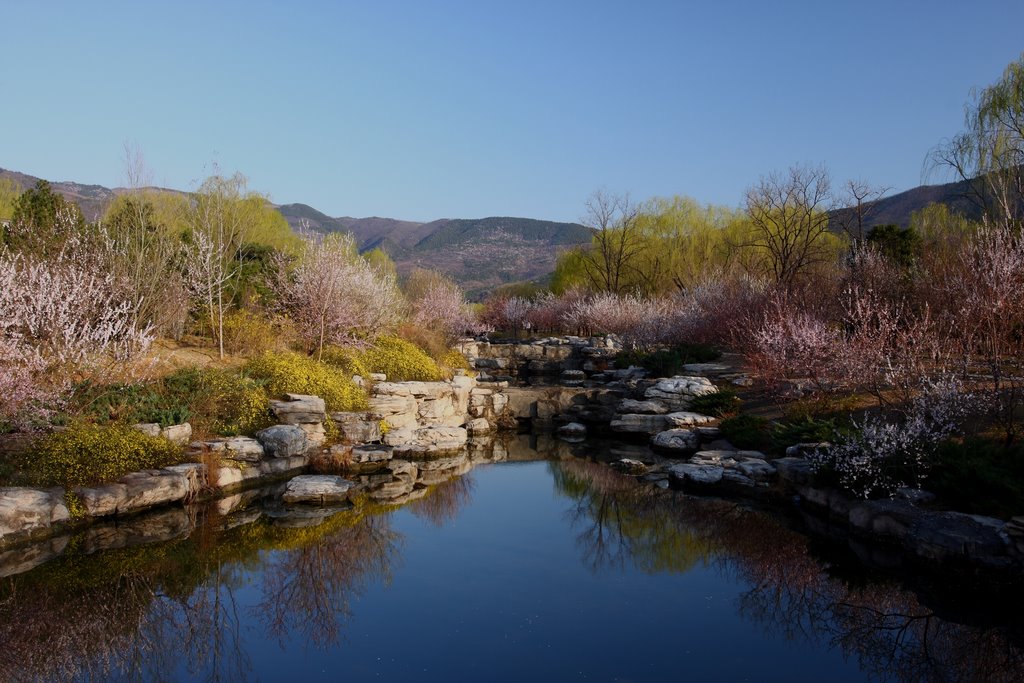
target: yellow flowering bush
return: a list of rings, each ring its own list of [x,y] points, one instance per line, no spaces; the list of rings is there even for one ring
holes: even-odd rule
[[[364,365],[372,372],[386,374],[389,381],[440,381],[443,377],[443,373],[435,361],[415,345],[401,338],[392,336],[380,336],[375,342],[374,346],[363,352],[361,358]]]
[[[367,392],[353,383],[350,375],[334,366],[293,352],[273,353],[268,352],[248,362],[244,367],[244,372],[251,377],[263,382],[267,392],[273,397],[289,393],[311,394],[323,398],[329,411],[354,411],[368,409]]]
[[[149,436],[125,424],[116,423],[105,426],[85,423],[74,423],[67,428],[44,437],[27,454],[23,469],[28,479],[37,485],[60,485],[66,488],[112,481],[130,472],[175,464],[183,461],[183,453],[180,447],[165,439]]]

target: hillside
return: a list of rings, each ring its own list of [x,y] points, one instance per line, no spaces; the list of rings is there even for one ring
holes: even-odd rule
[[[417,267],[435,269],[451,275],[473,296],[507,283],[526,280],[543,281],[552,273],[558,254],[564,249],[589,242],[591,232],[583,225],[513,217],[492,217],[477,219],[441,219],[428,222],[407,221],[383,217],[331,217],[306,204],[292,203],[277,207],[293,229],[307,228],[322,233],[345,231],[352,233],[362,251],[380,247],[393,258],[403,274]],[[880,199],[872,204],[868,213],[867,226],[891,223],[906,227],[913,212],[933,203],[946,203],[954,211],[973,219],[980,218],[980,208],[968,198],[969,182],[921,186]],[[124,189],[66,181],[51,181],[53,189],[80,206],[89,220],[97,219],[112,199]],[[31,187],[39,180],[33,176],[0,168],[0,178],[9,178],[23,188]],[[841,211],[832,215],[837,224],[844,216]]]

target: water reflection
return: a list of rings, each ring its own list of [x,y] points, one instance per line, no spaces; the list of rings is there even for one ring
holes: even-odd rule
[[[475,479],[464,460],[426,465],[427,478],[401,480],[402,487],[381,488],[357,509],[286,508],[272,491],[246,493],[201,507],[164,511],[91,528],[71,538],[51,539],[10,564],[21,569],[52,555],[60,556],[29,571],[0,579],[0,680],[174,680],[183,675],[212,682],[255,678],[254,644],[274,639],[284,648],[302,644],[321,651],[346,647],[347,626],[359,620],[353,605],[374,586],[388,585],[410,540],[395,529],[396,510],[403,509],[440,531],[459,518],[473,502]],[[867,579],[860,570],[846,576],[786,521],[724,501],[688,498],[652,489],[605,466],[559,453],[560,460],[546,463],[583,563],[594,574],[635,571],[662,576],[708,569],[743,588],[734,612],[769,635],[843,651],[867,675],[879,680],[994,681],[1024,680],[1020,633],[1009,628],[971,625],[942,617],[946,613],[893,580]],[[501,458],[534,459],[540,454],[519,445]],[[427,580],[456,581],[451,574]],[[542,477],[530,485],[547,486]]]
[[[557,490],[576,502],[570,514],[583,560],[595,570],[631,565],[643,571],[685,572],[698,564],[711,565],[748,586],[737,608],[743,617],[763,625],[766,631],[822,646],[837,648],[857,660],[862,671],[876,680],[923,681],[1024,681],[1024,656],[1019,629],[965,625],[945,620],[893,580],[852,583],[830,573],[830,567],[811,551],[809,540],[775,518],[725,501],[686,498],[670,493],[652,495],[649,489],[601,464],[579,460],[550,463]]]

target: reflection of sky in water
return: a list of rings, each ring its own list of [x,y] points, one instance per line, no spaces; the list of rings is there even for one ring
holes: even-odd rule
[[[374,581],[353,605],[340,644],[325,651],[289,640],[282,651],[276,643],[249,636],[253,668],[269,681],[299,675],[304,680],[373,679],[388,680],[663,680],[680,676],[694,680],[863,680],[863,675],[837,652],[786,643],[763,633],[763,626],[741,620],[736,613],[741,586],[733,585],[713,569],[698,567],[683,575],[641,573],[628,567],[594,571],[583,563],[570,513],[574,502],[552,488],[548,463],[523,463],[479,468],[470,474],[474,484],[471,500],[441,528],[403,508],[391,515],[391,529],[402,536],[400,558],[388,585]]]
[[[564,681],[572,680],[827,681],[864,680],[888,668],[890,641],[884,633],[875,652],[868,620],[835,609],[836,602],[851,598],[841,584],[822,575],[818,563],[799,549],[788,554],[770,544],[802,539],[758,514],[731,521],[714,503],[683,503],[687,508],[649,506],[607,468],[575,461],[514,463],[481,466],[418,503],[367,518],[320,543],[260,552],[258,561],[225,564],[220,573],[222,588],[159,600],[171,616],[161,630],[139,629],[148,639],[139,648],[142,657],[167,657],[158,675],[187,680],[198,661],[197,679],[325,680]],[[887,587],[878,594],[890,607],[922,607]],[[905,680],[925,678],[931,661],[903,663]],[[715,540],[715,531],[749,529],[724,545]],[[190,640],[190,625],[203,623],[205,631]],[[9,601],[3,618],[16,618]],[[941,630],[931,632],[942,643]]]

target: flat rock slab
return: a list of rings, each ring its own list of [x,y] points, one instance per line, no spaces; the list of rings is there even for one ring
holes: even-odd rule
[[[685,411],[675,412],[665,415],[665,419],[669,426],[673,428],[689,427],[708,424],[716,420],[713,417],[693,412]]]
[[[617,412],[624,414],[643,414],[658,415],[665,414],[669,412],[668,408],[662,402],[651,400],[644,400],[644,401],[626,398],[622,400],[617,407]]]
[[[64,493],[62,489],[37,489],[17,487],[0,488],[0,539],[9,534],[19,534],[49,527],[53,524],[68,520],[70,516],[64,500]]]
[[[348,501],[349,491],[354,487],[354,483],[339,476],[323,475],[300,475],[290,480],[282,497],[283,501],[290,504],[298,503],[315,504],[319,505],[340,503]]]
[[[612,431],[620,433],[655,434],[666,429],[668,425],[665,415],[653,414],[617,414],[609,424]]]
[[[326,418],[325,400],[317,396],[296,394],[286,394],[287,401],[270,401],[270,408],[277,419],[286,424],[311,424],[322,423]]]

